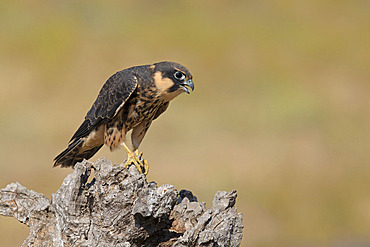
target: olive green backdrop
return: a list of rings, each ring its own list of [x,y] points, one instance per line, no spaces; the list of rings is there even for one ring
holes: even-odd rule
[[[167,60],[179,62],[188,67],[194,75],[195,91],[190,95],[183,94],[173,101],[166,113],[153,123],[141,147],[150,164],[148,180],[173,184],[179,189],[189,189],[210,207],[215,191],[237,189],[238,195],[236,207],[244,216],[244,237],[242,246],[350,246],[370,244],[370,112],[369,3],[365,1],[267,1],[1,1],[0,14],[0,188],[16,180],[28,188],[45,194],[49,197],[55,192],[71,169],[52,168],[52,159],[65,148],[69,139],[80,124],[106,79],[116,71],[132,66]],[[19,246],[29,233],[27,227],[10,218],[0,217],[0,246]],[[91,161],[104,156],[120,164],[125,158],[124,149],[111,153],[105,146]]]

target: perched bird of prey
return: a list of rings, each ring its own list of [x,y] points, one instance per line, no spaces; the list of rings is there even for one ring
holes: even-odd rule
[[[189,89],[194,90],[194,85],[192,79],[192,75],[187,68],[177,63],[164,61],[150,65],[137,66],[125,69],[116,73],[109,78],[103,86],[90,110],[88,111],[84,121],[72,137],[67,148],[54,159],[54,166],[68,167],[72,167],[78,162],[90,158],[105,144],[109,147],[111,151],[122,145],[128,153],[128,157],[125,164],[126,167],[133,163],[138,169],[142,173],[146,174],[148,170],[148,162],[140,157],[143,155],[138,153],[138,148],[153,120],[159,117],[168,107],[170,101],[183,92],[190,93]],[[126,144],[126,133],[132,129],[131,137],[133,150],[129,149]]]

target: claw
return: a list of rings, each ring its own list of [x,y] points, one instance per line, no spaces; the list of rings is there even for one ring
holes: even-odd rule
[[[149,165],[147,160],[143,159],[143,163],[144,167],[143,165],[144,170],[143,174],[146,175],[148,174],[149,169]]]
[[[133,152],[129,149],[125,143],[120,144],[124,147],[128,154],[128,157],[125,162],[124,167],[127,168],[132,164],[134,164],[140,173],[147,175],[149,168],[149,164],[148,164],[147,160],[143,159],[143,153],[139,153],[137,149]]]
[[[149,165],[147,160],[143,158],[143,154],[142,152],[138,154],[138,152],[136,149],[137,153],[136,151],[137,157],[138,157],[140,162],[141,162],[142,166],[141,168],[142,168],[144,176],[145,175],[147,175],[149,170]]]
[[[135,155],[133,155],[129,154],[124,165],[125,168],[128,168],[131,164],[132,166],[132,164],[136,166],[136,167],[139,172],[139,173],[143,173],[142,169],[142,165],[139,163],[141,163]]]

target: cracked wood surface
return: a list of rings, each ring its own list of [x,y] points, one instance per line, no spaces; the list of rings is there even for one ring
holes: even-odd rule
[[[241,213],[237,212],[234,206],[237,195],[236,191],[225,192],[221,191],[217,192],[213,201],[213,207],[206,209],[204,202],[200,203],[190,191],[182,190],[178,192],[173,185],[166,184],[158,187],[155,182],[147,182],[145,175],[139,173],[133,165],[126,169],[121,165],[114,165],[106,159],[100,159],[96,164],[86,161],[76,164],[74,172],[66,177],[58,191],[52,195],[52,200],[41,194],[27,189],[18,183],[12,183],[0,191],[0,215],[13,217],[30,227],[30,234],[21,246],[164,246],[239,246],[241,242],[243,226]]]

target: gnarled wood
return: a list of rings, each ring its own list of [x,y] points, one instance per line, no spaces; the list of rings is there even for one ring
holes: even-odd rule
[[[207,210],[204,203],[197,202],[197,198],[189,191],[183,190],[178,193],[174,186],[167,184],[159,187],[153,182],[148,183],[145,176],[137,171],[136,167],[130,166],[128,170],[121,165],[113,165],[107,159],[101,159],[96,164],[86,161],[76,164],[74,172],[66,177],[58,191],[52,196],[52,200],[41,194],[27,189],[18,183],[12,183],[0,191],[0,214],[13,217],[30,227],[30,236],[24,241],[23,246],[239,246],[242,238],[242,215],[235,210],[236,191],[227,192],[221,191],[217,192],[213,201],[213,207]]]

